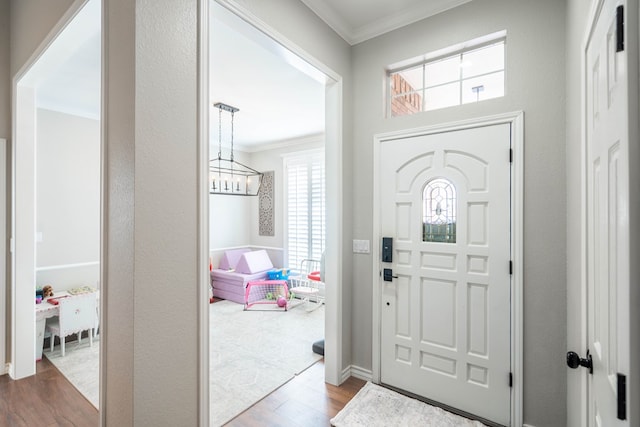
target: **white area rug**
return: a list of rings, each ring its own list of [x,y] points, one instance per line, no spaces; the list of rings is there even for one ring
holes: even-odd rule
[[[415,399],[408,397],[396,392],[368,382],[340,412],[331,420],[331,424],[336,427],[368,427],[401,426],[412,427],[416,426],[427,427],[483,427],[484,424],[448,412]]]
[[[98,335],[93,342],[93,347],[90,347],[89,338],[83,339],[81,343],[75,342],[67,343],[65,347],[65,357],[61,356],[60,346],[56,346],[52,352],[46,347],[43,353],[66,378],[98,409],[99,403],[99,353],[100,343]]]
[[[257,305],[245,312],[242,305],[227,301],[221,301],[210,305],[210,426],[220,426],[248,408],[320,359],[319,355],[312,352],[312,343],[324,337],[324,306],[307,313],[302,305],[285,311],[270,305]],[[91,349],[87,338],[79,345],[75,342],[66,345],[66,356],[61,358],[59,345],[52,352],[46,347],[44,354],[97,409],[99,402],[99,340],[95,340]]]
[[[243,311],[243,306],[227,301],[221,301],[211,305],[210,317],[210,397],[210,414],[211,426],[220,426],[246,409],[319,360],[320,356],[312,352],[312,343],[324,337],[324,306],[311,312],[306,312],[303,306],[294,307],[285,312],[283,309],[269,310],[273,306],[259,305],[254,306],[248,311]],[[268,311],[252,311],[256,308]]]

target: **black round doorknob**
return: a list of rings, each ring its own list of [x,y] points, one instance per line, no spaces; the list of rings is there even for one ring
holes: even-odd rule
[[[573,369],[579,368],[580,364],[580,358],[578,354],[570,350],[567,354],[567,366]]]
[[[566,362],[568,367],[575,369],[580,366],[584,367],[588,369],[590,374],[594,373],[593,372],[593,362],[592,357],[589,351],[587,351],[587,357],[583,359],[576,353],[572,351],[568,351]]]
[[[390,303],[388,302],[385,303],[387,304],[385,305],[390,306]]]

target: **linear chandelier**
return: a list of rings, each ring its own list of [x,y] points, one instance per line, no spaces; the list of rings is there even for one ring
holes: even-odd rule
[[[257,196],[263,179],[263,174],[252,168],[241,163],[234,159],[234,114],[240,110],[235,107],[222,103],[215,103],[214,107],[218,108],[219,112],[219,129],[218,136],[219,148],[217,158],[210,160],[210,194],[217,195]],[[222,153],[222,117],[223,111],[230,113],[231,121],[230,158],[223,158]]]

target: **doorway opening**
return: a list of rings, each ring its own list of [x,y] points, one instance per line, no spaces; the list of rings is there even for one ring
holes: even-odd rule
[[[100,121],[101,79],[101,0],[90,0],[74,4],[42,48],[17,76],[14,82],[15,139],[12,149],[13,159],[12,232],[14,243],[12,258],[12,357],[11,376],[16,379],[35,374],[37,360],[47,356],[96,408],[99,400],[99,325],[101,152]],[[68,308],[69,302],[80,303],[73,313],[88,313],[80,334],[74,333],[65,338],[70,322],[68,317],[54,329],[56,322]],[[48,335],[50,330],[57,332],[55,338]],[[64,354],[61,345],[63,338],[66,344]],[[80,353],[89,353],[90,357],[79,357]]]
[[[215,158],[219,148],[219,111],[211,106],[219,101],[239,109],[234,116],[234,148],[236,158],[265,174],[263,191],[269,204],[266,210],[260,197],[232,197],[224,195],[211,195],[209,201],[210,223],[210,254],[213,283],[210,317],[210,411],[212,423],[216,425],[227,420],[218,412],[237,403],[221,403],[218,397],[231,386],[218,376],[220,369],[244,369],[253,373],[255,366],[285,363],[279,367],[273,365],[268,371],[282,377],[281,382],[321,357],[312,351],[312,344],[323,339],[327,342],[325,360],[327,382],[339,383],[341,373],[336,369],[338,361],[340,325],[337,314],[341,311],[338,295],[340,268],[338,252],[340,238],[336,224],[341,215],[324,219],[329,206],[336,206],[339,192],[329,193],[340,183],[339,179],[328,179],[328,173],[339,177],[337,157],[341,140],[335,114],[341,101],[340,77],[314,63],[305,53],[288,46],[287,41],[273,31],[234,8],[232,12],[217,2],[210,2],[210,39],[210,158]],[[237,269],[228,261],[237,262],[243,251],[266,252],[267,267],[275,269],[285,268],[287,274],[296,274],[305,260],[313,259],[319,262],[326,251],[326,272],[320,305],[312,296],[310,305],[292,288],[293,296],[285,312],[243,310],[244,289],[235,295],[221,269]],[[225,319],[242,317],[245,327],[235,330],[238,336],[222,343],[213,337]],[[264,346],[254,352],[256,360],[245,355],[252,347],[243,336],[257,336],[250,343]],[[233,364],[226,362],[230,346],[245,354],[244,358],[233,357]],[[257,401],[261,397],[260,384],[250,383],[247,388]],[[229,150],[228,133],[226,140],[223,121],[222,150]],[[274,351],[281,353],[280,362],[268,356]],[[252,321],[258,321],[257,331],[248,330]],[[245,367],[244,362],[254,362],[254,367]],[[288,286],[296,284],[290,279]]]

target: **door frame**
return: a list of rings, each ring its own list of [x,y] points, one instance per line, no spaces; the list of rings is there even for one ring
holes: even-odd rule
[[[11,306],[11,351],[8,372],[13,379],[24,378],[36,374],[35,349],[36,345],[35,328],[35,314],[24,307],[33,307],[33,297],[35,286],[35,231],[36,226],[35,209],[36,205],[35,194],[35,150],[36,146],[35,121],[36,114],[35,95],[35,83],[28,78],[29,73],[49,46],[64,30],[89,0],[73,0],[59,20],[22,66],[12,78],[12,136],[10,143],[11,159],[11,208],[9,254],[6,267],[10,270]]]
[[[374,279],[372,304],[372,382],[379,384],[381,375],[381,318],[380,305],[382,290],[380,279],[380,262],[377,257],[380,252],[381,240],[380,227],[380,212],[381,202],[379,193],[380,189],[380,147],[382,143],[394,140],[502,124],[511,124],[511,147],[513,151],[513,161],[511,169],[511,218],[512,222],[511,245],[511,254],[513,262],[513,271],[511,283],[511,363],[513,378],[513,385],[511,391],[511,426],[522,426],[523,410],[523,262],[523,217],[524,117],[524,111],[508,113],[416,128],[373,135],[373,210],[372,275]]]

